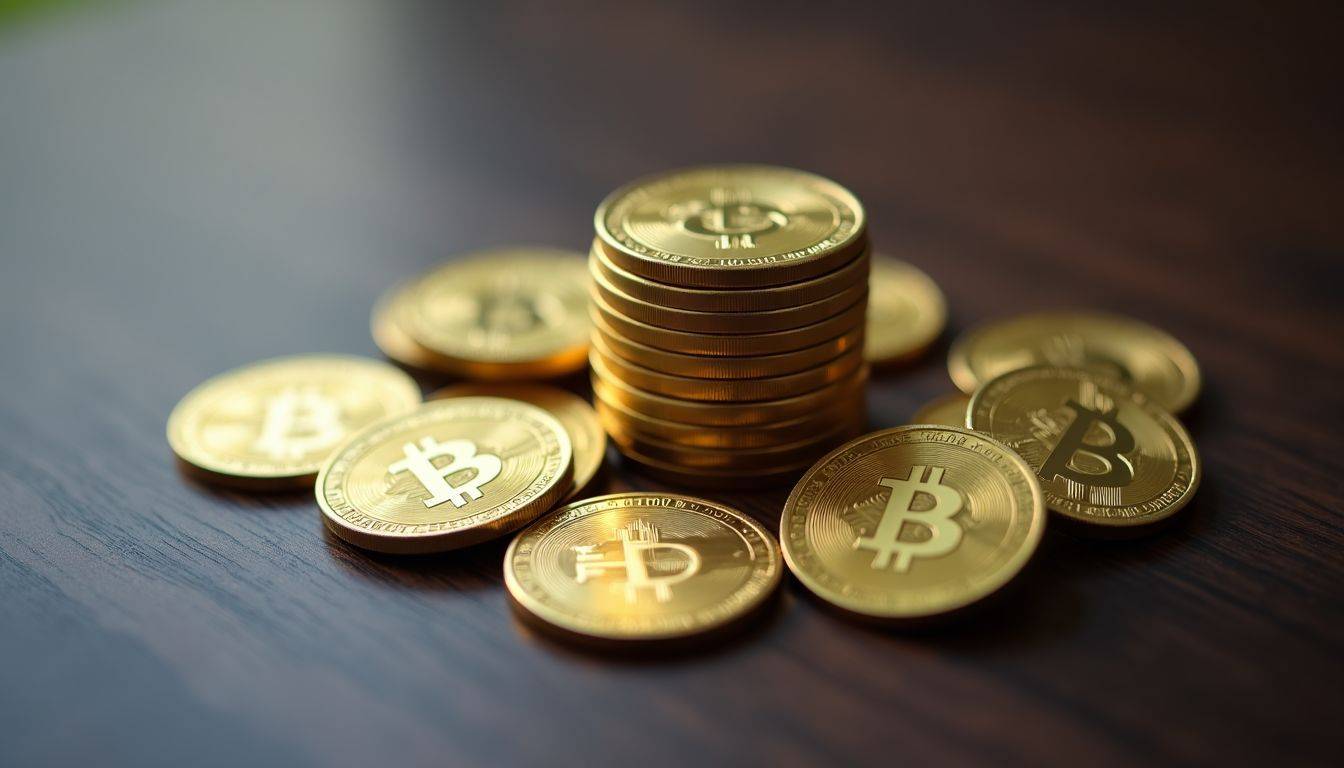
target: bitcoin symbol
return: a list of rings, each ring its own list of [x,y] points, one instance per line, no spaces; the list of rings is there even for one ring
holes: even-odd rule
[[[495,333],[514,334],[521,334],[548,324],[548,320],[533,297],[510,293],[499,293],[480,297],[476,321],[476,327]]]
[[[1101,486],[1111,488],[1123,487],[1133,480],[1133,464],[1123,455],[1135,449],[1135,440],[1131,432],[1120,423],[1114,411],[1106,413],[1090,409],[1070,398],[1064,406],[1074,414],[1074,418],[1041,467],[1040,477],[1048,483],[1057,477],[1064,478],[1070,497],[1078,498],[1087,486]],[[1089,443],[1084,440],[1094,425],[1101,427],[1109,434],[1110,442],[1104,445]],[[1098,472],[1087,471],[1077,466],[1078,457],[1090,457],[1105,468]],[[1102,494],[1107,499],[1115,494]]]
[[[963,506],[962,495],[955,489],[941,484],[945,469],[937,467],[930,468],[928,481],[923,481],[925,466],[913,466],[906,479],[881,479],[879,484],[892,490],[874,535],[856,539],[854,548],[870,549],[876,553],[870,566],[875,569],[888,568],[895,554],[895,571],[907,572],[914,557],[936,557],[948,554],[959,544],[963,534],[961,526],[952,518]],[[899,540],[902,526],[907,523],[919,525],[928,529],[931,535],[929,539],[917,542]],[[932,508],[918,511],[913,508],[918,494],[927,495],[934,503]]]
[[[439,443],[432,437],[423,437],[418,445],[409,442],[403,445],[404,458],[389,465],[388,471],[393,474],[409,471],[432,496],[423,503],[429,509],[450,500],[457,509],[482,496],[481,487],[498,476],[502,468],[502,461],[498,456],[486,453],[478,454],[475,444],[469,440],[455,440]],[[476,470],[471,478],[460,485],[451,484],[447,478],[466,469]],[[443,466],[436,466],[432,460],[451,456],[451,461]]]
[[[260,434],[254,443],[254,448],[278,459],[299,457],[334,445],[345,434],[340,419],[339,403],[314,388],[288,388],[268,400]]]
[[[670,212],[672,217],[681,221],[683,228],[690,233],[716,239],[715,247],[719,249],[756,248],[756,238],[763,234],[774,231],[787,224],[788,218],[783,212],[771,206],[753,201],[748,190],[712,189],[709,201],[697,200],[673,207]]]
[[[581,584],[612,569],[622,569],[627,577],[620,585],[627,603],[636,603],[640,589],[652,589],[657,602],[666,602],[672,598],[671,587],[692,577],[699,571],[702,559],[694,548],[681,543],[661,542],[659,528],[637,519],[615,533],[622,546],[622,559],[609,560],[596,550],[598,545],[576,545],[576,566],[575,581]],[[662,576],[650,576],[646,553],[656,553],[659,549],[680,553],[687,561],[680,572]],[[657,563],[656,554],[654,559],[656,570],[665,567]]]

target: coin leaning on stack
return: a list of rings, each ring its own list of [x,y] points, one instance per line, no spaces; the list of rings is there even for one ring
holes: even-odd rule
[[[641,180],[613,192],[595,212],[596,237],[590,254],[592,341],[590,360],[596,407],[609,436],[626,457],[656,477],[697,486],[764,484],[791,479],[831,448],[861,431],[866,418],[864,337],[870,259],[863,208],[851,193],[828,179],[792,169],[763,166],[722,166],[687,169]]]

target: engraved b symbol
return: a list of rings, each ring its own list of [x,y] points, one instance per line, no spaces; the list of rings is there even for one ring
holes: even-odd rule
[[[1116,412],[1105,413],[1090,409],[1070,398],[1064,406],[1074,413],[1073,420],[1040,469],[1040,477],[1048,483],[1058,477],[1083,486],[1123,487],[1132,481],[1134,474],[1133,466],[1124,455],[1134,449],[1136,444],[1132,433],[1118,421]],[[1106,470],[1099,472],[1088,472],[1077,468],[1074,461],[1077,456],[1088,456],[1103,464]],[[1094,425],[1102,426],[1111,438],[1109,444],[1099,445],[1084,441]]]

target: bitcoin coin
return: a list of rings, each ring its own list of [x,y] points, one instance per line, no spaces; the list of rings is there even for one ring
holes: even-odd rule
[[[428,403],[413,412],[373,424],[351,437],[324,463],[316,482],[316,497],[326,525],[334,534],[359,547],[391,553],[421,553],[447,550],[473,544],[516,530],[553,506],[573,483],[572,447],[566,431],[556,418],[537,406],[515,400],[493,397],[457,397]]]
[[[654,347],[686,354],[717,356],[735,356],[766,355],[790,352],[810,347],[846,333],[864,322],[866,310],[866,299],[862,299],[840,313],[814,324],[784,331],[750,334],[711,334],[676,331],[655,326],[626,317],[608,305],[598,292],[594,291],[592,295],[593,306],[604,323],[626,338]]]
[[[955,384],[969,395],[980,384],[1010,370],[1036,365],[1078,368],[1120,378],[1148,394],[1169,411],[1179,414],[1193,402],[1200,390],[1201,374],[1195,358],[1183,344],[1163,331],[1136,320],[1114,315],[1078,312],[1055,312],[1024,315],[984,325],[962,335],[949,352],[948,370]]]
[[[1187,504],[1197,489],[1202,469],[1192,439],[1178,420],[1147,395],[1119,379],[1079,369],[1037,366],[1009,372],[990,380],[972,396],[968,409],[970,427],[1001,441],[1020,454],[1038,475],[1049,508],[1069,519],[1112,529],[1131,529],[1163,521]]]
[[[446,387],[431,394],[430,400],[454,397],[487,396],[502,397],[526,402],[544,409],[556,418],[565,429],[570,439],[573,453],[573,487],[561,502],[572,499],[579,495],[598,473],[604,462],[607,444],[606,435],[593,407],[580,397],[561,389],[542,385],[493,383],[489,384],[463,384]]]
[[[912,621],[947,614],[976,603],[1007,584],[1027,563],[1041,538],[1046,519],[1041,489],[1033,472],[1019,456],[998,442],[960,427],[906,426],[872,433],[849,442],[822,458],[800,479],[785,503],[780,525],[781,544],[788,567],[807,588],[822,599],[850,613],[881,620]]]
[[[829,362],[862,344],[864,328],[860,325],[839,336],[799,350],[769,355],[752,355],[732,357],[685,354],[655,348],[623,337],[593,313],[594,331],[611,351],[623,358],[647,368],[665,373],[696,378],[758,378],[791,374]]]
[[[591,358],[600,360],[600,365],[631,386],[665,396],[698,401],[731,401],[740,402],[778,399],[800,395],[830,384],[852,375],[864,362],[861,354],[856,350],[821,366],[785,376],[745,379],[707,379],[684,377],[654,371],[623,360],[608,349],[598,334],[593,340]]]
[[[869,362],[875,365],[891,364],[908,361],[928,348],[942,332],[946,319],[946,305],[942,294],[935,282],[923,272],[911,265],[894,259],[878,256],[873,259],[870,280],[865,353]]]
[[[942,396],[926,404],[917,411],[911,419],[911,424],[929,424],[960,427],[966,427],[967,417],[967,409],[970,399],[965,395],[959,392]]]
[[[711,448],[750,448],[771,446],[797,442],[831,427],[840,420],[857,420],[862,418],[862,401],[854,402],[841,401],[821,406],[818,410],[795,419],[743,427],[708,427],[654,418],[637,412],[618,402],[604,400],[599,392],[595,403],[598,411],[608,410],[611,418],[624,423],[633,431],[657,437],[678,445]]]
[[[754,312],[710,312],[683,310],[649,303],[629,296],[621,292],[605,279],[600,271],[593,270],[594,287],[608,306],[628,318],[666,329],[697,333],[764,333],[793,329],[819,322],[852,306],[868,292],[867,284],[860,282],[814,302],[773,310]]]
[[[601,203],[595,215],[595,229],[608,258],[622,269],[648,279],[685,286],[713,288],[773,286],[819,276],[851,260],[865,245],[865,214],[857,199],[841,186],[821,177],[792,169],[764,166],[718,166],[685,169],[640,180],[615,191]]]
[[[421,400],[418,386],[404,373],[379,361],[340,355],[312,355],[273,359],[239,368],[206,381],[183,398],[174,409],[167,424],[167,440],[186,470],[207,481],[261,489],[269,487],[302,487],[311,483],[322,463],[345,437],[372,422],[412,410]]]
[[[857,285],[866,284],[869,272],[869,255],[865,249],[847,263],[813,279],[760,289],[699,289],[667,284],[640,277],[624,270],[612,263],[598,240],[590,253],[590,271],[601,276],[623,294],[648,303],[682,310],[706,312],[760,312],[785,309],[818,301]]]
[[[629,385],[616,378],[603,364],[599,357],[592,360],[591,382],[604,400],[618,402],[632,409],[656,418],[704,426],[749,426],[797,418],[841,399],[862,403],[865,398],[864,387],[868,378],[868,368],[862,367],[851,377],[806,394],[778,400],[749,403],[712,403],[691,401],[649,393]]]
[[[587,315],[587,271],[581,258],[569,252],[540,249],[516,249],[485,252],[449,263],[413,281],[382,306],[383,317],[375,319],[375,338],[389,356],[399,360],[408,354],[404,340],[412,343],[410,364],[474,378],[494,380],[559,376],[584,368],[590,327]],[[403,334],[399,340],[389,331],[378,332],[379,323],[390,323]]]
[[[577,638],[606,641],[665,641],[720,630],[752,615],[776,591],[783,572],[777,544],[765,528],[735,509],[698,498],[671,494],[623,493],[586,499],[554,511],[520,533],[508,547],[504,561],[505,583],[513,600],[530,620]]]

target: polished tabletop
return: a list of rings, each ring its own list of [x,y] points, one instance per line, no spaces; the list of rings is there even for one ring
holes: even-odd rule
[[[326,2],[233,3],[133,1],[28,3],[0,18],[0,765],[895,764],[1331,763],[1344,722],[1343,326],[1338,284],[1344,273],[1344,161],[1334,30],[1326,12],[1109,3],[940,5]],[[368,332],[370,307],[387,287],[453,255],[507,243],[587,248],[595,204],[617,184],[665,168],[719,161],[779,163],[836,178],[865,201],[876,248],[926,269],[949,296],[950,329],[926,358],[871,383],[870,427],[894,426],[952,387],[944,364],[948,340],[976,322],[1035,309],[1089,307],[1141,317],[1185,341],[1202,364],[1206,387],[1186,420],[1206,464],[1204,486],[1173,528],[1134,542],[1089,541],[1055,527],[1012,592],[972,618],[917,633],[872,629],[832,614],[787,577],[777,607],[743,635],[695,652],[621,657],[555,642],[520,625],[500,578],[504,541],[427,559],[369,555],[325,535],[312,495],[254,496],[195,485],[176,472],[163,432],[172,405],[203,378],[253,360],[304,351],[378,355]],[[787,487],[763,492],[707,493],[775,527]],[[669,488],[624,468],[615,452],[594,491]]]

